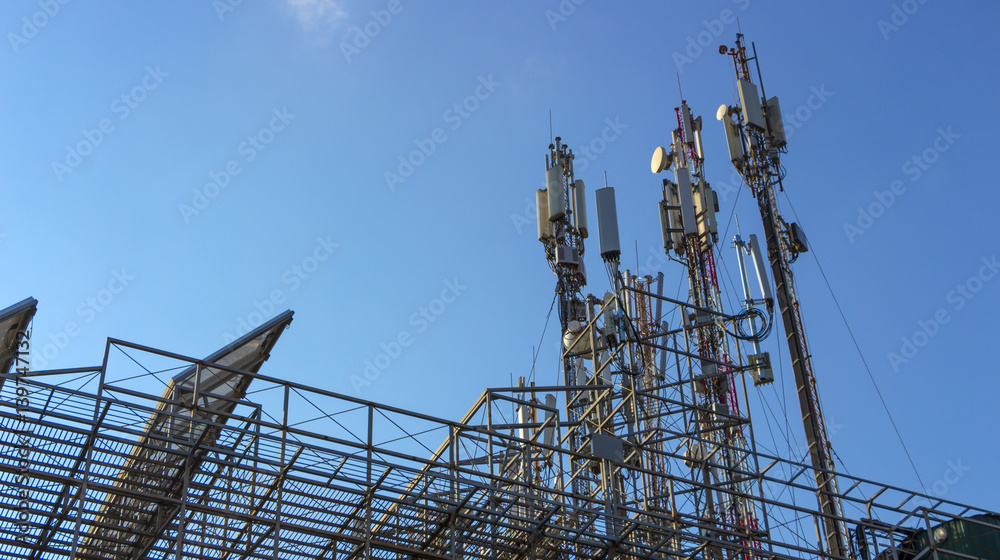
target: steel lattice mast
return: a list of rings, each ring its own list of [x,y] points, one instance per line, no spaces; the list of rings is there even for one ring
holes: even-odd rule
[[[778,211],[775,186],[780,192],[784,173],[779,158],[786,144],[779,104],[776,97],[768,100],[764,95],[762,84],[759,96],[749,69],[749,60],[757,61],[756,53],[748,58],[742,34],[738,34],[735,48],[720,47],[720,53],[732,55],[739,88],[740,106],[719,108],[718,118],[724,122],[731,160],[757,200],[763,224],[768,256],[776,288],[776,294],[790,355],[811,464],[814,472],[820,509],[824,513],[823,527],[828,557],[847,557],[846,536],[841,520],[842,516],[831,446],[826,432],[799,305],[790,265],[799,254],[808,250],[805,238],[797,224],[784,222]]]
[[[573,177],[573,153],[556,137],[546,157],[546,188],[537,192],[538,236],[557,281],[556,287],[562,338],[562,376],[566,412],[564,445],[582,455],[572,460],[564,486],[570,490],[572,504],[603,516],[602,531],[616,540],[629,510],[664,512],[675,519],[663,527],[678,533],[672,548],[683,551],[683,535],[713,535],[712,556],[720,558],[730,542],[744,559],[754,557],[767,530],[758,526],[760,491],[746,474],[755,471],[749,421],[742,413],[736,386],[741,371],[757,371],[732,354],[726,325],[742,320],[723,312],[713,250],[718,237],[716,218],[717,200],[705,178],[700,137],[701,117],[693,118],[685,102],[678,110],[671,150],[657,149],[662,170],[673,165],[675,181],[665,180],[660,210],[666,252],[674,251],[685,266],[691,291],[687,303],[662,297],[663,275],[639,277],[621,269],[614,188],[606,187],[595,191],[601,257],[606,265],[612,290],[602,297],[584,296],[587,276],[582,257],[588,232],[583,182]],[[663,302],[675,308],[684,319],[672,330],[663,320]],[[658,474],[682,469],[671,486],[664,486]],[[531,406],[520,406],[518,422],[531,423]],[[650,544],[662,546],[662,536],[652,531],[646,537]],[[682,453],[681,462],[664,461],[665,453]]]
[[[582,291],[587,282],[583,258],[585,250],[584,239],[588,237],[584,183],[574,178],[574,153],[556,137],[546,158],[546,189],[537,191],[538,223],[538,236],[545,246],[546,258],[557,277],[557,293],[561,335],[573,338],[574,343],[563,348],[562,364],[568,429],[565,440],[570,449],[590,452],[608,442],[616,443],[616,416],[631,406],[613,386],[611,362],[605,341],[599,340],[598,329],[592,328],[584,335],[584,326],[596,322],[596,302],[591,298],[585,298]],[[574,502],[581,507],[597,502],[603,504],[604,530],[611,537],[617,532],[615,517],[623,501],[620,481],[611,457],[607,456],[597,460],[578,458],[570,462],[569,483]],[[521,407],[527,413],[530,407]]]
[[[700,442],[688,449],[693,475],[715,486],[725,485],[733,489],[734,494],[719,495],[717,507],[713,507],[711,494],[706,496],[705,515],[739,528],[744,532],[743,543],[756,548],[757,514],[750,498],[754,493],[753,485],[733,474],[747,469],[749,454],[736,386],[737,367],[733,361],[726,332],[718,318],[724,315],[715,264],[714,247],[718,240],[716,213],[718,209],[717,197],[706,179],[701,134],[702,118],[693,116],[684,100],[675,110],[678,127],[673,131],[670,153],[659,147],[654,154],[651,171],[658,173],[672,167],[675,181],[664,180],[660,217],[665,252],[674,251],[687,268],[690,304],[709,312],[696,311],[688,322],[696,326],[688,332],[700,358],[700,369],[691,379],[698,402],[691,412],[692,432],[706,434],[715,449],[707,449]],[[714,461],[701,460],[719,449],[719,458]]]

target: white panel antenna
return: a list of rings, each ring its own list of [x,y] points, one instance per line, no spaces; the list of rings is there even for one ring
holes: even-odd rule
[[[585,187],[583,180],[576,180],[573,187],[577,227],[582,238],[588,238],[588,232],[586,206]]]
[[[700,160],[704,160],[703,146],[702,141],[701,133],[702,127],[702,118],[703,117],[699,116],[694,119],[694,138],[696,151],[697,155]]]
[[[531,414],[531,408],[527,405],[520,405],[517,409],[517,422],[521,425],[532,423]],[[523,427],[519,427],[517,430],[517,437],[523,439],[530,439],[532,435],[530,429]]]
[[[663,179],[663,199],[660,204],[661,210],[661,225],[664,229],[664,234],[670,237],[664,240],[665,249],[672,248],[679,254],[683,254],[684,250],[682,244],[683,226],[681,221],[680,208],[680,203],[677,191],[677,185],[667,179]]]
[[[708,230],[717,240],[718,232],[717,218],[716,214],[718,211],[718,201],[716,193],[713,191],[708,183],[703,183],[703,195],[705,199],[706,216],[708,221]]]
[[[742,169],[745,156],[745,152],[741,134],[732,119],[727,113],[721,119],[724,125],[725,133],[729,155],[732,163],[738,169]]]
[[[690,111],[686,103],[683,103],[680,108],[681,114],[681,121],[684,139],[687,143],[693,141],[693,128]]]
[[[602,259],[616,258],[620,253],[620,244],[614,188],[610,187],[604,187],[595,191],[595,196],[599,233],[599,241]]]
[[[773,298],[768,277],[767,272],[756,234],[751,234],[749,237],[751,252],[753,256],[755,268],[763,297],[767,302],[769,309],[772,304]]]
[[[554,222],[562,219],[565,215],[565,195],[562,165],[557,164],[546,170],[546,188],[548,196],[548,200],[549,220]]]
[[[549,219],[548,200],[548,196],[545,189],[540,189],[536,191],[536,216],[539,242],[553,237],[553,232],[552,223]]]
[[[768,100],[766,104],[766,118],[768,126],[768,136],[774,148],[780,148],[786,146],[787,142],[778,98],[775,96]]]
[[[702,181],[698,183],[698,188],[695,194],[695,210],[698,215],[699,223],[698,231],[699,235],[705,236],[705,242],[710,245],[718,238],[715,210],[715,201],[714,194],[708,183]]]
[[[661,228],[662,243],[665,251],[669,251],[673,247],[673,243],[671,231],[671,225],[669,215],[670,211],[667,207],[665,202],[661,201],[658,205]]]
[[[685,234],[698,233],[696,215],[694,205],[693,195],[689,169],[685,167],[678,167],[674,169],[677,182],[680,210]]]
[[[697,221],[698,231],[699,236],[704,237],[708,232],[708,225],[707,221],[705,199],[702,191],[703,183],[701,182],[697,182],[693,192],[693,198],[694,210]]]
[[[766,129],[766,125],[761,107],[761,102],[756,85],[750,82],[741,79],[738,83],[739,94],[744,120],[749,126],[754,127],[762,131]]]

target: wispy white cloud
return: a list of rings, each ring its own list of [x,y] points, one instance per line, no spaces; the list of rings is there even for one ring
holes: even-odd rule
[[[344,6],[345,2],[341,0],[285,0],[286,5],[303,25],[310,26],[318,26],[331,24],[345,18],[348,14]]]

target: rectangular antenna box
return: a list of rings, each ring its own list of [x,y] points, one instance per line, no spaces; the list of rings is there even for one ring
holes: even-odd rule
[[[564,245],[556,246],[556,261],[557,265],[564,265],[572,267],[578,267],[580,263],[580,260],[578,252],[574,247]]]
[[[789,239],[793,248],[796,252],[803,253],[808,251],[808,242],[803,230],[797,223],[794,222],[789,225]]]
[[[766,125],[761,108],[760,97],[755,84],[741,79],[738,83],[740,102],[742,108],[744,120],[747,124],[761,131],[766,130]]]
[[[774,96],[766,102],[767,121],[768,127],[767,131],[774,148],[783,148],[787,143],[778,97]]]
[[[750,354],[748,358],[751,376],[755,386],[759,386],[773,382],[774,378],[771,366],[770,357],[768,352],[762,352],[757,354]]]

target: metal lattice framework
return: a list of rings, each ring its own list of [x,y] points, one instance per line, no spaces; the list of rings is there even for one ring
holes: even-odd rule
[[[6,375],[0,395],[3,458],[0,462],[0,555],[13,559],[113,559],[144,558],[236,559],[473,558],[725,558],[741,552],[760,558],[811,558],[823,555],[824,542],[818,537],[824,514],[817,510],[811,467],[755,452],[731,474],[760,488],[759,495],[732,495],[742,486],[709,486],[691,480],[683,451],[691,436],[664,418],[661,431],[632,443],[619,460],[611,461],[568,446],[574,426],[536,395],[589,392],[593,402],[621,403],[622,387],[594,382],[578,387],[539,387],[486,390],[462,420],[455,422],[345,396],[257,373],[290,317],[290,312],[202,361],[119,340],[109,339],[101,367]],[[961,516],[1000,531],[1000,515],[840,474],[846,526],[852,527],[866,558],[914,558],[907,536]],[[696,491],[749,500],[772,521],[750,548],[731,527],[705,524],[702,518],[685,514],[685,495]],[[626,499],[610,512],[600,498],[572,494],[573,465],[610,464],[610,479],[642,480],[664,493],[654,506]],[[647,410],[667,413],[685,404],[670,399],[672,381],[668,378]],[[516,406],[535,409],[529,423],[517,419]],[[631,456],[656,457],[656,461],[632,461]],[[642,468],[647,462],[664,466],[656,470]]]

